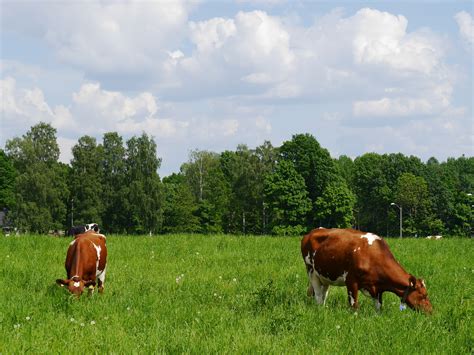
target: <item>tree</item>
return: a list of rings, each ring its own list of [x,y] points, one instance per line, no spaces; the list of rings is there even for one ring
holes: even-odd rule
[[[287,141],[279,148],[282,159],[292,162],[296,170],[304,179],[309,198],[312,202],[313,208],[308,212],[306,226],[311,229],[316,222],[315,217],[317,213],[315,209],[315,204],[318,198],[322,196],[324,191],[328,185],[334,178],[337,174],[337,170],[335,164],[327,150],[321,147],[317,140],[311,134],[299,134],[293,136],[291,141]]]
[[[14,186],[16,174],[17,174],[15,169],[11,160],[1,148],[0,151],[0,210],[7,209],[11,209],[15,204]]]
[[[185,178],[182,174],[173,174],[163,179],[164,194],[163,211],[163,232],[168,233],[192,233],[200,231],[199,220],[196,214],[198,207],[191,190]]]
[[[162,161],[156,156],[156,142],[146,134],[144,133],[139,137],[133,137],[127,141],[126,175],[127,177],[126,183],[128,186],[127,207],[128,216],[127,231],[131,233],[157,233],[161,231],[162,223],[162,202],[161,183],[157,171]]]
[[[67,167],[58,162],[59,150],[56,139],[56,130],[50,125],[42,122],[34,126],[21,138],[17,138],[7,141],[6,151],[18,173],[15,180],[15,195],[16,203],[15,210],[12,214],[15,225],[24,230],[35,232],[45,233],[52,229],[64,228],[66,217],[66,203],[68,196],[68,190],[66,182],[67,176]]]
[[[278,163],[274,172],[268,175],[265,180],[265,196],[270,218],[270,227],[273,234],[300,234],[306,230],[305,223],[306,214],[311,210],[311,201],[308,197],[308,195],[303,177],[297,172],[292,162],[284,160]]]
[[[403,226],[405,231],[410,235],[424,234],[425,232],[423,226],[429,220],[433,218],[430,212],[430,204],[428,186],[424,178],[420,176],[416,176],[410,173],[404,173],[398,178],[396,187],[395,200],[403,209],[403,214],[404,222]]]
[[[212,152],[194,150],[190,155],[189,161],[181,166],[181,171],[186,178],[186,180],[192,191],[198,206],[197,214],[201,228],[199,232],[206,233],[221,233],[223,230],[223,217],[228,213],[230,188],[224,176],[220,162],[219,155]]]
[[[102,194],[103,198],[103,212],[102,219],[104,227],[110,232],[120,233],[127,231],[127,209],[129,205],[127,200],[128,194],[128,187],[126,173],[126,151],[124,146],[122,137],[115,132],[104,133],[103,140],[102,183],[103,190]]]
[[[328,184],[321,197],[318,197],[315,204],[316,214],[316,219],[320,221],[319,226],[331,227],[346,228],[351,226],[353,221],[353,216],[352,212],[355,204],[355,197],[346,184],[344,180],[340,178]]]
[[[71,161],[71,166],[69,182],[70,184],[71,197],[74,201],[74,220],[75,224],[97,223],[101,225],[102,221],[101,217],[104,209],[103,200],[102,173],[103,151],[102,146],[97,145],[95,138],[88,136],[79,137],[78,143],[72,147],[73,157]]]
[[[262,221],[261,214],[263,199],[263,180],[261,163],[257,155],[245,145],[238,145],[236,152],[227,151],[221,154],[220,159],[223,172],[231,191],[229,212],[225,217],[224,226],[225,232],[236,233],[262,233]]]

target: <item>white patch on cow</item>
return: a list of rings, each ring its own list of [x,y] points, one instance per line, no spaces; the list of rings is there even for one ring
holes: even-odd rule
[[[96,268],[96,274],[98,273],[99,269],[99,263],[100,259],[101,247],[96,245],[92,242],[91,242],[94,247],[95,248],[97,253]]]
[[[311,272],[311,270],[308,274],[309,280],[314,291],[314,295],[315,297],[316,303],[323,305],[324,305],[326,298],[328,294],[328,290],[329,286],[321,283],[321,280],[317,272]]]
[[[100,283],[104,283],[105,279],[106,271],[106,266],[103,271],[97,270],[96,273],[96,277],[98,277],[98,279],[102,282]]]
[[[426,288],[426,284],[424,280],[422,278],[421,282],[423,287]]]
[[[373,245],[372,244],[375,240],[379,240],[382,239],[378,236],[374,234],[370,233],[367,233],[363,235],[359,238],[366,238],[368,242],[369,245]]]
[[[75,287],[79,287],[80,286],[80,282],[74,282],[73,285]]]
[[[310,256],[310,252],[309,251],[307,257],[306,255],[304,259],[306,264],[310,266],[312,265]]]
[[[76,239],[74,239],[69,245],[71,246],[75,243]]]
[[[354,249],[353,252],[355,253],[357,249]]]
[[[351,291],[349,291],[350,304],[352,307],[355,303],[355,298],[354,300],[353,295]]]
[[[347,271],[343,271],[345,272],[340,276],[335,279],[337,280],[332,280],[329,278],[322,275],[317,272],[315,272],[321,283],[321,284],[329,286],[329,285],[334,286],[345,286],[345,282],[347,277],[348,272]]]

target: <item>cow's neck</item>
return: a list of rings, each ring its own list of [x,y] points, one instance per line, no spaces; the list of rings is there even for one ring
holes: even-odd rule
[[[394,259],[390,266],[388,274],[386,275],[388,282],[386,287],[387,291],[394,292],[398,297],[403,297],[406,291],[409,286],[409,280],[411,275],[405,271],[401,265]]]

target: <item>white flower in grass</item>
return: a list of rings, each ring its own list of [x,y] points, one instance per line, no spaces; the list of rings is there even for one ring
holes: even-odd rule
[[[72,322],[75,322],[75,319],[74,318],[70,318],[71,323]]]
[[[29,317],[28,315],[25,319],[28,321],[32,320],[31,319],[30,315]]]
[[[233,278],[233,282],[237,282],[237,279],[235,278]]]
[[[83,327],[86,325],[84,323],[80,323],[80,326]]]
[[[127,311],[130,311],[131,309],[131,307],[127,307]]]
[[[96,323],[93,319],[90,323],[91,325],[95,325]]]
[[[217,297],[218,296],[217,293],[214,293],[214,297]]]
[[[341,328],[340,325],[336,325],[336,329],[339,330]]]
[[[222,280],[222,276],[219,276],[219,279]]]
[[[14,324],[14,329],[19,329],[21,325],[19,322],[18,324]]]

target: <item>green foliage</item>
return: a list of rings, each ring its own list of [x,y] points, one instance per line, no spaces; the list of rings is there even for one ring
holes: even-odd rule
[[[317,198],[315,205],[316,215],[316,219],[319,223],[320,226],[346,228],[351,226],[353,221],[353,217],[352,213],[355,202],[355,197],[342,179],[329,183],[324,191],[322,196]]]
[[[0,286],[3,293],[0,299],[0,346],[2,354],[83,352],[85,348],[98,353],[183,353],[202,354],[225,353],[289,353],[302,354],[311,353],[336,354],[342,353],[397,354],[413,353],[430,354],[471,354],[474,349],[473,332],[473,281],[474,239],[439,240],[389,239],[391,250],[407,271],[426,280],[429,296],[434,308],[434,315],[428,316],[408,310],[399,312],[399,298],[389,293],[384,294],[382,311],[375,310],[371,299],[359,294],[360,308],[356,314],[349,309],[345,287],[331,287],[325,307],[316,305],[306,294],[308,282],[298,238],[250,236],[243,237],[198,235],[194,234],[159,237],[127,236],[107,236],[109,258],[104,294],[84,295],[77,300],[55,284],[54,279],[65,276],[64,259],[70,239],[29,236],[18,238],[3,238],[0,244]]]
[[[199,220],[196,214],[198,207],[194,199],[192,192],[183,175],[179,174],[172,174],[172,175],[163,179],[164,196],[163,211],[163,233],[180,233],[185,232],[192,233],[200,230]]]
[[[126,168],[126,178],[128,183],[127,208],[128,217],[127,230],[130,233],[157,233],[161,231],[162,221],[162,188],[160,179],[157,171],[160,167],[161,161],[156,155],[156,142],[146,134],[144,133],[139,137],[132,137],[127,141],[126,160],[125,164]]]
[[[103,140],[102,179],[101,184],[103,188],[102,195],[103,210],[102,219],[103,223],[107,230],[117,233],[126,231],[127,212],[129,204],[127,200],[128,190],[125,161],[126,157],[126,153],[122,137],[115,132],[104,133]]]
[[[10,209],[15,205],[15,201],[14,186],[16,174],[17,174],[11,160],[5,153],[1,148],[0,150],[0,210],[5,208]]]
[[[102,146],[97,145],[95,138],[88,136],[79,137],[78,143],[72,148],[73,157],[71,161],[71,166],[69,182],[71,194],[70,196],[73,201],[74,209],[74,220],[75,224],[84,224],[94,222],[102,225],[102,221],[101,217],[104,209],[103,198],[102,174],[103,150]]]
[[[224,176],[218,155],[211,152],[197,150],[191,152],[189,161],[181,166],[181,170],[190,186],[198,206],[197,215],[200,221],[200,233],[219,233],[223,231],[223,220],[229,208],[229,185]]]
[[[66,182],[67,176],[67,168],[58,162],[59,150],[56,139],[56,130],[47,123],[39,123],[31,128],[22,138],[17,138],[7,141],[6,151],[18,173],[15,180],[15,195],[16,205],[12,215],[15,226],[28,231],[45,233],[53,229],[61,229],[65,227],[66,213],[66,203],[69,192]]]
[[[270,218],[270,226],[272,233],[276,234],[290,227],[294,227],[300,232],[304,230],[306,216],[311,209],[311,201],[308,197],[308,195],[303,177],[297,172],[294,166],[290,161],[282,160],[276,167],[274,172],[268,175],[265,180],[265,185],[264,192]]]

